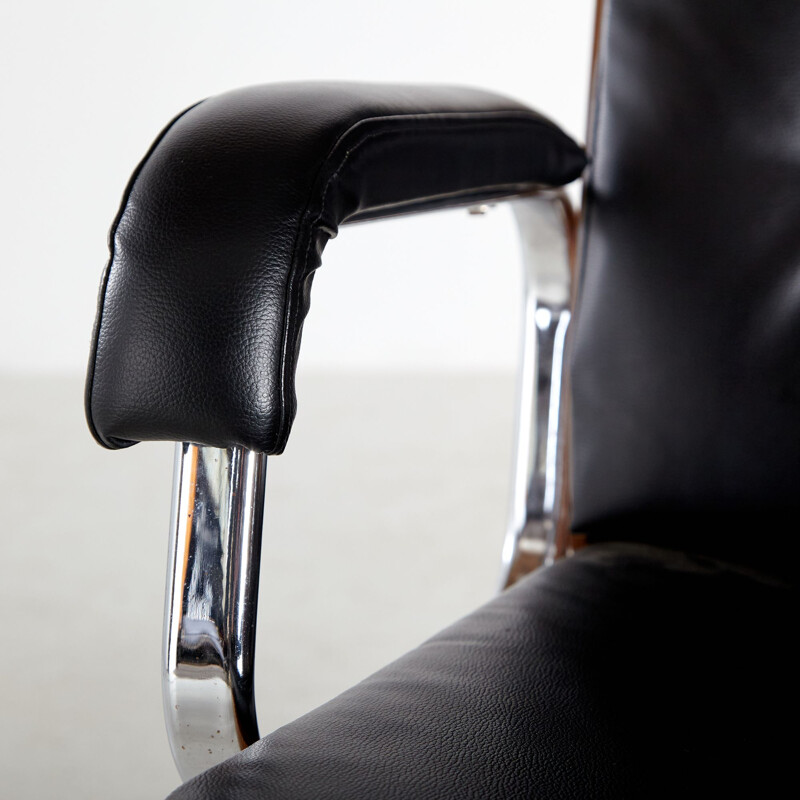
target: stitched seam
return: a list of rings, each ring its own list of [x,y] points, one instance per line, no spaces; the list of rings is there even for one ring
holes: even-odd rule
[[[96,322],[92,342],[90,362],[89,366],[91,373],[87,383],[85,406],[87,421],[94,436],[101,442],[123,446],[135,443],[113,437],[105,437],[100,434],[94,422],[92,407],[96,371],[97,353],[105,308],[107,289],[116,252],[116,236],[119,225],[127,209],[133,191],[142,171],[159,145],[177,122],[189,112],[205,101],[201,100],[185,109],[173,119],[159,134],[153,142],[131,176],[124,192],[120,207],[109,232],[109,257],[101,285]]]
[[[285,315],[281,353],[280,380],[280,413],[276,444],[283,439],[286,421],[287,357],[290,327],[293,320],[294,287],[298,266],[302,265],[305,274],[315,230],[324,214],[327,195],[333,183],[352,156],[369,141],[380,136],[408,134],[407,130],[390,128],[367,133],[345,152],[340,163],[327,180],[322,193],[319,212],[309,226],[305,224],[313,198],[316,180],[301,220],[293,249],[289,278],[284,301]],[[352,125],[336,140],[319,170],[318,175],[323,172],[331,157],[356,127],[383,122],[389,125],[391,120],[399,120],[412,125],[416,123],[428,133],[438,127],[451,128],[459,121],[465,122],[458,130],[489,125],[524,124],[547,130],[573,147],[579,147],[571,138],[553,123],[520,110],[515,111],[459,112],[438,112],[365,118]],[[302,262],[296,261],[295,254],[302,232],[307,227],[308,237]],[[433,123],[427,128],[423,123]]]

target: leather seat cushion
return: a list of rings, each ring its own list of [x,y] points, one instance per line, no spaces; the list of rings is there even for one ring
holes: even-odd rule
[[[788,693],[794,691],[789,656],[791,589],[777,580],[709,559],[636,544],[610,543],[589,546],[570,559],[538,572],[329,703],[269,735],[244,752],[190,781],[171,795],[173,800],[283,798],[607,798],[673,796],[677,792],[738,794],[749,786],[765,795],[789,775],[788,741],[780,724],[794,721]]]

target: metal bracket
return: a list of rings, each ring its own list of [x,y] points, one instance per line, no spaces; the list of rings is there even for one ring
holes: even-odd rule
[[[565,194],[559,191],[539,194],[511,201],[521,238],[524,278],[522,340],[518,376],[518,403],[509,520],[502,556],[503,567],[501,586],[506,588],[523,575],[554,560],[557,552],[556,533],[561,508],[564,444],[562,410],[566,335],[570,321],[572,220],[571,207]]]

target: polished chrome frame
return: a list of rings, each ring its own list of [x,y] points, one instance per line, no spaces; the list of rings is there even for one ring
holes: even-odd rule
[[[186,780],[245,748],[259,738],[253,689],[253,669],[261,536],[267,457],[241,448],[222,449],[181,442],[176,446],[173,501],[165,611],[163,693],[166,722],[172,753],[182,779]],[[562,401],[565,342],[570,319],[571,206],[561,190],[510,199],[520,232],[524,267],[523,332],[518,383],[517,431],[513,470],[510,519],[503,550],[503,587],[556,557],[556,524],[562,501]],[[489,206],[471,207],[471,213],[484,213]]]
[[[253,690],[253,669],[261,535],[267,457],[241,448],[220,449],[179,442],[176,447],[169,563],[166,591],[162,686],[166,724],[173,756],[183,781],[235,754],[259,738]]]
[[[567,332],[571,317],[571,275],[572,215],[569,200],[562,191],[546,192],[511,201],[520,234],[524,279],[521,353],[518,377],[515,449],[512,473],[509,522],[503,549],[501,586],[505,588],[527,573],[554,560],[557,552],[556,534],[563,501],[563,461],[564,455],[563,412],[564,362]]]

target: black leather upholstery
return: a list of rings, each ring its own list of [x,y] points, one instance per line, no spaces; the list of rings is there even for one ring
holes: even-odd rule
[[[790,0],[721,3],[692,0],[608,0],[602,44],[587,199],[582,276],[572,380],[574,415],[574,524],[595,540],[629,538],[685,545],[745,561],[772,556],[786,566],[800,505],[800,121],[800,3]]]
[[[507,195],[542,185],[562,185],[579,176],[586,161],[582,150],[550,121],[519,104],[494,94],[463,88],[383,86],[350,84],[288,84],[248,88],[205,100],[177,117],[161,134],[133,176],[110,236],[111,256],[103,284],[87,387],[87,415],[96,439],[110,448],[122,447],[140,440],[183,440],[224,447],[238,445],[270,454],[283,451],[295,412],[294,374],[313,273],[325,244],[342,222]]]
[[[537,573],[354,688],[179,788],[171,800],[334,800],[570,798],[610,798],[779,796],[778,789],[792,777],[791,739],[778,723],[790,724],[794,678],[791,639],[792,594],[783,584],[717,562],[640,545],[591,545],[574,558]]]

